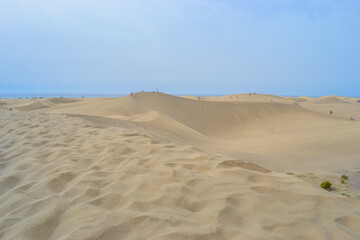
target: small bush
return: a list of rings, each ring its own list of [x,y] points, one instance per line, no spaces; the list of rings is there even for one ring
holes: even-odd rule
[[[345,180],[348,180],[348,176],[346,175],[342,175],[341,178]]]
[[[341,179],[341,183],[344,184],[345,182],[345,180],[343,179]]]
[[[289,173],[285,173],[288,175],[295,175],[291,172],[287,172]]]
[[[329,181],[325,181],[321,183],[320,186],[320,187],[329,191],[331,190],[331,187],[332,185]]]

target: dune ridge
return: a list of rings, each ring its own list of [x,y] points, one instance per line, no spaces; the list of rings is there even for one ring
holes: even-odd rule
[[[234,96],[213,97],[197,99],[191,99],[173,96],[161,93],[149,93],[145,92],[118,98],[92,99],[82,99],[78,102],[63,104],[38,110],[38,112],[82,115],[88,119],[92,118],[95,124],[123,127],[142,130],[149,136],[161,142],[170,142],[175,141],[181,144],[193,145],[212,153],[220,153],[233,157],[244,159],[274,170],[283,171],[298,171],[302,172],[311,171],[314,166],[312,162],[316,159],[316,168],[325,173],[330,172],[335,173],[345,166],[356,167],[360,151],[357,145],[360,141],[360,125],[358,121],[349,121],[348,116],[354,115],[356,119],[360,118],[360,105],[354,98],[338,97],[309,98],[306,102],[301,101],[305,97],[297,98],[283,98],[271,95],[249,94],[236,95],[239,101],[233,101]],[[329,99],[330,103],[316,103],[320,99]],[[334,98],[339,99],[344,103],[331,103]],[[333,115],[329,116],[330,109],[334,111]]]

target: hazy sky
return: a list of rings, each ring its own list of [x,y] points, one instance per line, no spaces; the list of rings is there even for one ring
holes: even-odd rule
[[[337,95],[360,96],[360,0],[176,0],[11,0],[0,0],[0,93],[126,93],[133,91],[158,89],[170,93],[186,93],[219,94],[253,92],[286,95]]]

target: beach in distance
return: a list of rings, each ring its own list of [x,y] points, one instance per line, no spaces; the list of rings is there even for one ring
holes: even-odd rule
[[[0,98],[0,240],[115,240],[119,239],[180,240],[294,239],[333,240],[360,239],[360,98],[338,96],[308,97],[283,97],[272,95],[250,93],[219,96],[175,96],[160,92],[137,92],[120,97],[36,98]],[[327,180],[332,186],[320,187]]]

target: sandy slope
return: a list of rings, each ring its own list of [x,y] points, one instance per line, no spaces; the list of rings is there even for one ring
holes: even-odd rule
[[[319,99],[307,98],[282,98],[266,95],[236,95],[203,99],[180,98],[159,93],[136,93],[134,98],[130,96],[108,99],[50,99],[2,100],[8,104],[0,109],[0,239],[360,239],[360,200],[332,194],[294,176],[287,175],[276,170],[290,171],[302,173],[309,169],[315,173],[335,174],[342,170],[354,171],[359,168],[360,121],[348,121],[345,115],[358,113],[360,103],[356,99],[330,96]],[[327,110],[331,107],[335,114],[330,117]]]
[[[160,93],[136,93],[134,97],[128,96],[120,98],[88,99],[72,103],[60,104],[50,107],[37,110],[48,113],[62,113],[88,115],[102,117],[107,119],[93,119],[94,123],[113,126],[123,126],[134,129],[140,128],[153,138],[162,142],[175,142],[196,146],[213,153],[221,153],[229,156],[249,160],[276,171],[306,172],[316,170],[325,173],[336,173],[347,167],[353,169],[358,166],[358,158],[360,154],[360,121],[349,121],[348,116],[355,116],[356,120],[360,119],[360,104],[355,99],[333,96],[318,98],[284,98],[268,95],[243,94],[228,96],[202,98],[198,100],[177,97]],[[328,113],[331,108],[335,112],[331,117]],[[45,100],[40,100],[42,104],[46,104]],[[28,105],[30,108],[34,103]],[[109,122],[109,118],[114,121]]]

